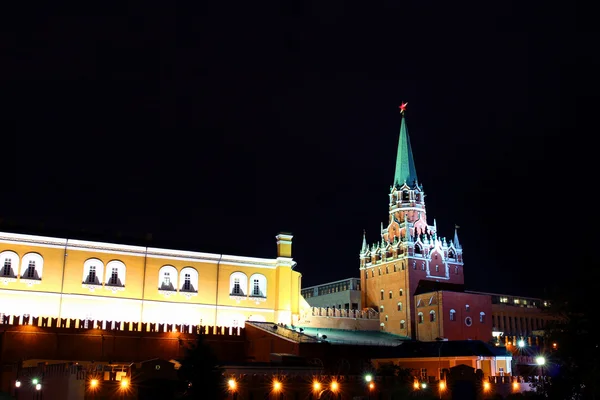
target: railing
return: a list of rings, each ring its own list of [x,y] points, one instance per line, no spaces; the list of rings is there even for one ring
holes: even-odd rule
[[[317,343],[321,341],[313,337],[307,335],[301,332],[298,332],[284,325],[266,322],[246,321],[245,324],[254,326],[260,329],[281,337],[283,337],[299,343]]]
[[[313,316],[319,316],[339,318],[370,319],[379,319],[379,313],[372,308],[360,310],[352,310],[332,308],[312,307],[311,314]]]

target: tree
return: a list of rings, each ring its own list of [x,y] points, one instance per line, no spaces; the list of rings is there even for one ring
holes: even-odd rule
[[[550,381],[536,384],[536,391],[551,399],[600,399],[600,370],[598,365],[600,361],[600,339],[596,330],[596,323],[600,315],[594,296],[595,295],[594,280],[590,280],[589,285],[582,283],[576,286],[576,290],[565,291],[559,295],[552,305],[558,320],[551,324],[546,331],[545,343],[551,351],[546,358],[550,375]]]
[[[199,334],[196,343],[187,349],[185,357],[181,361],[181,366],[178,372],[180,379],[184,385],[181,398],[194,398],[219,399],[224,397],[225,393],[222,369],[218,365],[218,361],[212,349],[206,342],[203,334]]]

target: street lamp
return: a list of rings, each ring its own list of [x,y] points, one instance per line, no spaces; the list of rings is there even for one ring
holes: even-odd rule
[[[35,385],[37,385],[39,382],[38,378],[33,378],[32,380],[32,384]]]
[[[536,361],[537,365],[541,367],[545,365],[546,359],[545,361],[545,357],[541,356],[537,356],[539,357],[536,357]]]
[[[320,382],[315,380],[313,383],[313,391],[318,392],[321,388],[321,384]]]
[[[367,374],[366,376],[365,374],[365,381],[367,382],[371,382],[373,378],[371,374]]]
[[[276,380],[273,383],[273,389],[275,392],[279,392],[281,389],[281,382],[280,382]]]
[[[522,339],[518,341],[518,347],[520,348],[524,348],[525,346],[525,341]]]
[[[234,391],[236,390],[237,384],[235,380],[235,379],[232,378],[228,380],[228,384],[229,390]]]
[[[16,380],[15,385],[16,388],[20,388],[21,386],[21,382],[18,380]]]
[[[334,394],[335,393],[337,392],[339,388],[339,384],[335,381],[334,380],[331,384],[331,390]]]
[[[39,382],[35,387],[37,391],[40,391],[42,387],[42,386]]]

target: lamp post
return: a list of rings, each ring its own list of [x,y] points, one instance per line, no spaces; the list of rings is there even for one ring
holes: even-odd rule
[[[536,363],[539,367],[540,371],[540,378],[542,382],[542,391],[544,390],[544,386],[545,382],[543,374],[543,368],[546,362],[545,357],[541,356],[537,356],[539,357],[536,357]]]
[[[373,391],[374,387],[373,381],[373,377],[371,374],[367,374],[364,378],[367,384],[368,388],[368,399],[371,399],[371,392]]]

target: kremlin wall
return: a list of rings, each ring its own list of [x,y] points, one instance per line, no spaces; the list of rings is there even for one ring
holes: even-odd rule
[[[457,230],[451,240],[438,235],[437,221],[428,222],[423,188],[418,180],[406,122],[402,114],[394,180],[389,192],[388,215],[376,242],[369,244],[364,234],[357,271],[360,279],[327,283],[305,290],[306,299],[301,295],[302,277],[292,256],[292,234],[281,233],[276,236],[277,257],[269,259],[145,247],[0,232],[0,390],[12,392],[26,364],[50,365],[60,363],[137,363],[157,358],[175,363],[201,332],[229,373],[272,363],[274,354],[302,357],[311,373],[344,369],[346,375],[361,374],[370,365],[399,365],[413,370],[416,382],[444,382],[451,369],[465,366],[481,373],[477,379],[511,386],[515,381],[510,348],[523,338],[529,346],[540,346],[544,326],[551,317],[544,311],[549,303],[534,299],[467,291],[464,286],[465,264]],[[435,343],[438,358],[426,347],[408,348],[420,343]],[[324,305],[320,295],[336,300],[337,304]]]

